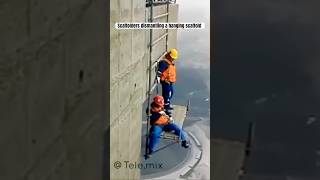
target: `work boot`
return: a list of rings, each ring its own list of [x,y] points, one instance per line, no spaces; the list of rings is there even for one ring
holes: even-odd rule
[[[164,109],[169,110],[173,110],[174,109],[172,105],[170,104],[166,105],[164,105]]]
[[[189,146],[189,142],[185,140],[183,141],[182,142],[181,146],[185,148],[188,148]]]

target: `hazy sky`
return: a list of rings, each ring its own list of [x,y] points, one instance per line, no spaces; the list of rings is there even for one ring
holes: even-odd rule
[[[184,53],[181,53],[181,57],[183,61],[179,66],[192,66],[192,68],[201,68],[205,69],[209,68],[210,54],[210,39],[209,41],[210,33],[210,0],[201,0],[197,1],[191,0],[178,0],[177,3],[179,3],[179,11],[178,22],[205,22],[205,29],[197,30],[178,30],[178,48]]]

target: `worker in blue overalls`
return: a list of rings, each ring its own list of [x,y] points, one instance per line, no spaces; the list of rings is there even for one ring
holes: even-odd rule
[[[161,83],[162,89],[162,95],[164,99],[164,107],[166,114],[170,117],[172,116],[172,112],[173,108],[171,104],[171,100],[174,92],[173,85],[176,81],[176,68],[174,62],[178,57],[178,51],[175,49],[171,49],[165,56],[165,58],[159,62],[159,64],[157,74],[157,83]]]
[[[164,99],[162,96],[156,95],[158,96],[155,96],[152,103],[151,104],[150,113],[151,111],[150,122],[151,126],[150,131],[150,135],[149,148],[148,146],[149,151],[148,156],[149,156],[155,151],[156,147],[159,142],[161,137],[161,133],[164,131],[169,132],[173,131],[175,135],[180,136],[181,140],[181,146],[188,149],[189,145],[185,132],[178,126],[172,122],[167,114],[163,111],[164,109]]]

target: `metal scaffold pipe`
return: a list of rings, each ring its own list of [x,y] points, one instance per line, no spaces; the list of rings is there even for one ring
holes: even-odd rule
[[[169,20],[169,0],[167,0],[166,7],[167,12],[166,21],[167,23]],[[168,36],[169,32],[167,28],[166,30],[166,51],[168,51]]]
[[[148,153],[149,139],[149,134],[150,118],[151,111],[150,107],[151,99],[151,80],[152,62],[152,47],[153,46],[149,46],[149,75],[148,92],[148,109],[147,120],[146,137],[146,143],[145,152],[145,156],[146,158]],[[154,21],[153,20],[153,1],[150,1],[150,22]],[[154,30],[150,29],[150,45],[152,44],[152,39],[153,31]]]

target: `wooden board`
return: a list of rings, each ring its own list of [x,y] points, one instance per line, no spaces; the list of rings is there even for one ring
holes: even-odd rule
[[[187,108],[186,106],[174,105],[173,104],[174,111],[173,109],[173,114],[172,116],[175,122],[175,124],[176,124],[180,127],[182,127],[185,119],[186,118]]]
[[[181,129],[183,126],[183,124],[186,118],[187,108],[186,106],[174,105],[173,104],[173,108],[174,108],[172,116],[174,120],[174,123],[178,125]],[[179,141],[179,136],[176,136],[175,134],[168,132],[162,132],[164,133],[160,136],[165,139],[171,139],[177,141]]]

